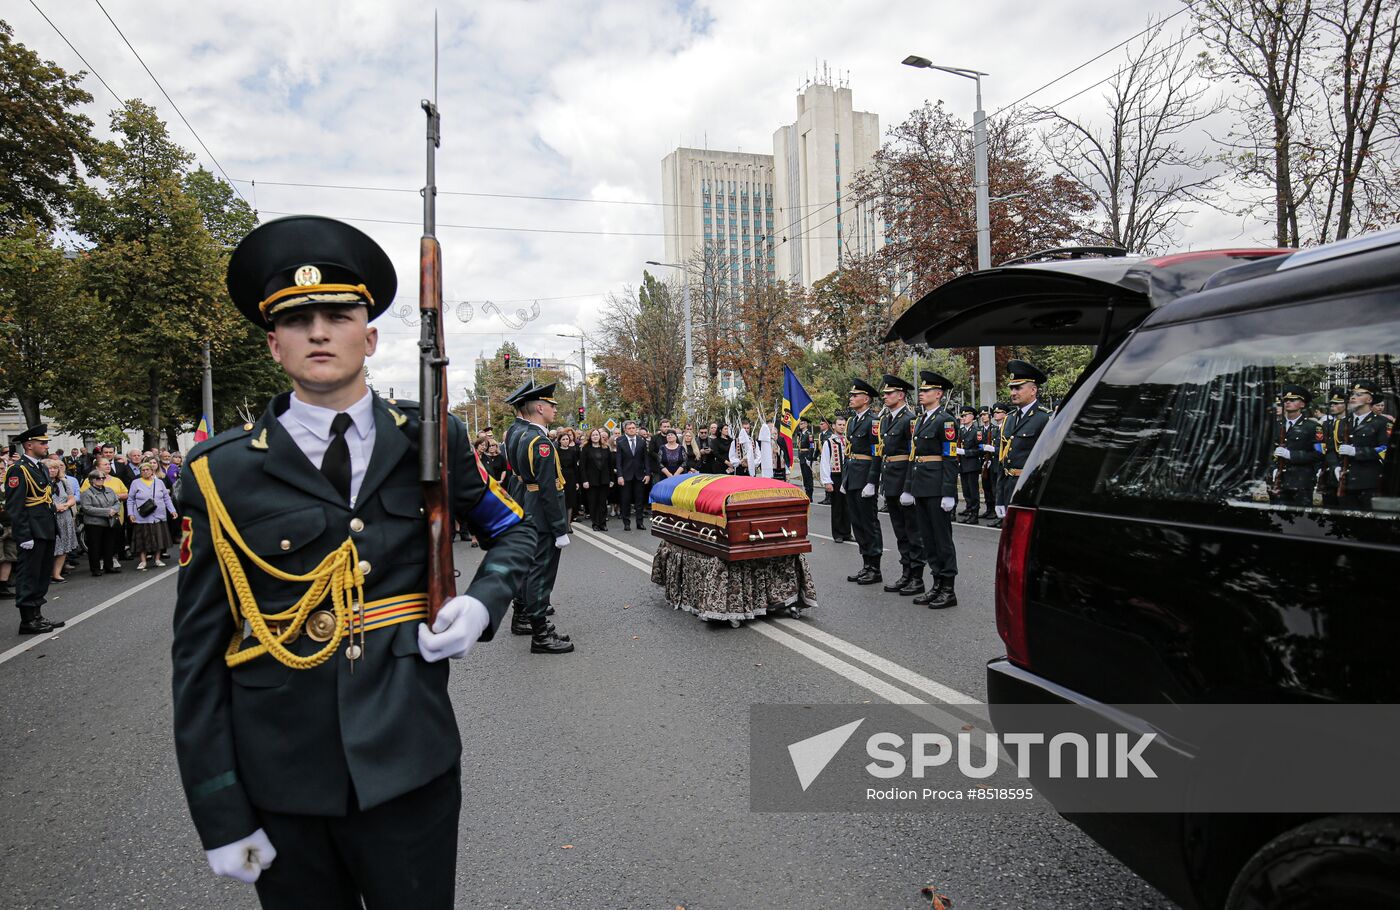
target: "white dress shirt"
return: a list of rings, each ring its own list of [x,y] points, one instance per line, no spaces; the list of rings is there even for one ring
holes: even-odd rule
[[[278,417],[279,422],[314,467],[319,470],[332,437],[331,424],[338,412],[332,409],[312,405],[300,400],[293,391],[288,409]],[[375,425],[372,393],[367,391],[361,399],[345,410],[353,420],[345,435],[350,457],[351,473],[349,506],[354,507],[372,452],[375,439]]]

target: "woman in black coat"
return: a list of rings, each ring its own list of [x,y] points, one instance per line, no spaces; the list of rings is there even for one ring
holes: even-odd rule
[[[574,432],[569,428],[560,429],[557,440],[557,451],[565,485],[566,512],[571,522],[577,520],[580,512],[580,503],[579,488],[581,479],[580,470],[580,453]]]
[[[609,491],[614,487],[614,452],[609,447],[601,430],[593,429],[589,434],[587,443],[580,449],[579,463],[582,491],[594,530],[607,531]]]

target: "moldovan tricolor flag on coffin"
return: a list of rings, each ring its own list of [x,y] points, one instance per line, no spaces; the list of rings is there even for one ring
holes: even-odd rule
[[[779,422],[779,428],[790,465],[794,462],[793,451],[793,437],[799,421],[812,406],[812,400],[798,379],[789,367],[785,365],[784,372],[782,412]]]

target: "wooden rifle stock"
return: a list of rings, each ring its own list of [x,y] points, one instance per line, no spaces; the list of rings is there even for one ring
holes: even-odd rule
[[[448,436],[447,364],[442,314],[441,249],[435,235],[435,152],[440,140],[440,120],[435,102],[423,101],[422,106],[428,118],[427,141],[427,180],[424,190],[424,233],[420,241],[419,305],[420,309],[420,475],[429,533],[428,576],[429,626],[445,602],[457,594],[452,549],[454,524],[449,491],[450,470]]]
[[[1333,439],[1339,439],[1338,445],[1343,444],[1350,444],[1352,421],[1352,416],[1349,411],[1336,419],[1343,422],[1340,429],[1344,432],[1335,435]],[[1338,481],[1337,496],[1346,495],[1347,479],[1349,464],[1349,456],[1342,455],[1340,465],[1341,469]]]

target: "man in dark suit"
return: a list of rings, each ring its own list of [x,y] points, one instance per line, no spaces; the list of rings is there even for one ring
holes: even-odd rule
[[[1373,411],[1373,403],[1380,395],[1380,386],[1375,380],[1364,379],[1355,382],[1349,396],[1349,415],[1341,419],[1348,422],[1342,429],[1347,441],[1337,445],[1336,450],[1340,458],[1337,475],[1339,482],[1339,507],[1350,510],[1371,511],[1372,499],[1378,487],[1391,433],[1391,423]]]
[[[631,516],[634,512],[639,531],[644,527],[644,512],[646,505],[646,487],[651,482],[652,464],[649,447],[638,435],[636,421],[629,420],[624,423],[624,435],[617,443],[616,462],[617,482],[619,486],[619,508],[625,530],[631,530]]]
[[[873,385],[856,377],[848,394],[848,402],[854,414],[847,420],[847,441],[848,455],[844,470],[843,484],[851,526],[863,560],[863,568],[846,579],[857,584],[867,585],[881,582],[880,560],[883,549],[883,539],[876,508],[880,466],[877,450],[877,433],[871,406],[877,392]]]
[[[289,376],[293,390],[275,397],[258,420],[231,428],[191,450],[181,491],[182,533],[172,647],[175,746],[186,799],[209,865],[218,874],[255,884],[263,907],[453,907],[462,780],[456,712],[448,695],[448,663],[492,638],[534,550],[534,536],[519,507],[479,466],[457,417],[448,421],[449,509],[487,548],[465,594],[448,599],[428,626],[426,555],[430,544],[419,472],[417,404],[376,397],[364,383],[364,362],[377,346],[377,331],[368,322],[391,304],[397,284],[390,259],[368,236],[329,218],[293,217],[265,223],[244,238],[231,257],[227,282],[232,302],[267,335],[271,354]]]
[[[22,614],[18,634],[43,634],[64,626],[66,622],[46,620],[41,611],[52,578],[57,522],[53,499],[53,487],[48,470],[41,462],[48,454],[47,424],[38,424],[15,436],[12,441],[21,451],[19,458],[4,474],[5,507],[18,550],[14,574],[16,605]]]

